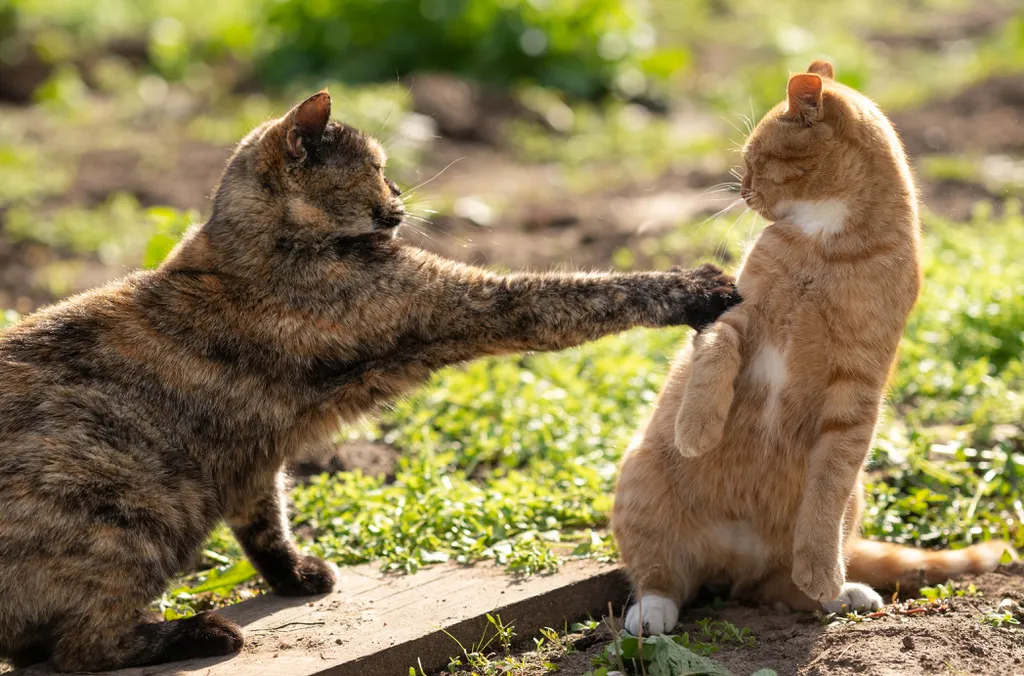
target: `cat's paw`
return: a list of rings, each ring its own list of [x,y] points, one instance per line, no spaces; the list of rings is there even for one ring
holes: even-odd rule
[[[838,555],[838,551],[833,551],[829,548],[805,546],[796,546],[794,553],[792,579],[798,588],[813,600],[823,604],[839,597],[845,581],[845,570],[842,559]]]
[[[676,446],[681,455],[692,458],[701,456],[719,445],[724,434],[724,420],[716,420],[713,416],[694,412],[684,407],[677,416],[675,435]]]
[[[822,604],[825,611],[829,613],[847,613],[857,611],[865,611],[872,612],[881,608],[884,604],[882,597],[870,587],[863,583],[843,583],[841,591],[837,598]]]
[[[722,314],[731,307],[742,301],[733,277],[725,274],[720,268],[711,264],[704,264],[692,270],[681,272],[688,282],[683,305],[687,309],[682,322],[699,331],[711,324]]]
[[[312,556],[304,556],[299,561],[289,578],[272,584],[272,588],[276,594],[284,596],[306,596],[324,594],[333,590],[337,579],[336,567],[332,564]]]
[[[638,603],[633,605],[627,612],[624,623],[626,629],[632,636],[639,636],[641,632],[645,635],[658,635],[667,633],[676,625],[679,614],[679,605],[672,599],[656,594],[644,594]]]

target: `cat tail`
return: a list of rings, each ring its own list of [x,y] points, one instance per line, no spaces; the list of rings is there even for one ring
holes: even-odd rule
[[[897,583],[911,587],[943,583],[952,578],[969,573],[981,573],[993,570],[1000,564],[1006,554],[1013,560],[1017,560],[1018,556],[1010,544],[1004,541],[994,540],[956,550],[922,550],[907,546],[855,538],[847,547],[848,558],[846,576],[848,580],[867,584],[876,588],[891,588]]]

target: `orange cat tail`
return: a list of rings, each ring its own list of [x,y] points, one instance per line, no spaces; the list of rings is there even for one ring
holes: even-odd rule
[[[898,582],[904,587],[915,587],[924,584],[937,584],[967,573],[980,573],[993,570],[999,565],[1005,553],[1009,553],[1013,560],[1017,560],[1017,554],[1007,542],[994,540],[957,550],[928,551],[890,543],[876,542],[858,538],[848,544],[847,580],[864,583],[877,588],[890,589]]]

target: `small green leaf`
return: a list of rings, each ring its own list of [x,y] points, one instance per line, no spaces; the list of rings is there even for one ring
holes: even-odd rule
[[[224,593],[256,576],[257,572],[247,559],[243,559],[223,570],[214,570],[209,574],[204,582],[195,587],[185,589],[193,595],[206,592]]]

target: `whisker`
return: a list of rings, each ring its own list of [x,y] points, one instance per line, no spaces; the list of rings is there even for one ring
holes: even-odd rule
[[[748,229],[747,237],[747,241],[750,241],[753,237],[753,233],[758,221],[758,214],[748,207],[748,211],[752,211],[752,215],[750,223],[750,227]]]
[[[389,121],[398,103],[393,101],[391,109],[376,131],[373,136],[378,138],[384,129]],[[387,140],[390,141],[390,138]]]
[[[727,242],[728,237],[732,230],[749,209],[749,206],[737,219],[733,220],[722,237],[719,244],[714,251],[714,256],[717,258],[722,258],[727,250],[728,248]]]
[[[424,230],[406,222],[405,227],[412,231],[414,233],[423,238],[432,242],[436,242],[437,241]]]
[[[431,203],[442,201],[442,198],[438,197],[420,197],[413,199],[406,200],[403,193],[401,200],[404,206],[408,208],[411,207],[423,205],[427,205]]]
[[[740,117],[746,127],[747,133],[746,135],[748,136],[752,133],[754,125],[752,118],[744,114],[740,114]]]
[[[466,159],[463,157],[459,157],[454,160],[432,177],[409,189],[404,193],[413,194],[417,190],[428,184],[440,176],[452,166],[462,159]]]
[[[738,192],[738,190],[734,188],[723,188],[716,190],[703,192],[700,196],[715,199],[719,199],[725,196]]]
[[[718,211],[709,216],[695,226],[695,235],[700,232],[707,223],[713,220],[716,224],[723,215],[738,204],[743,201],[741,198],[737,198]]]
[[[738,133],[745,136],[743,130],[725,116],[718,116],[728,124]]]
[[[723,182],[711,186],[701,193],[703,195],[730,190],[738,190],[741,186],[741,182]]]

